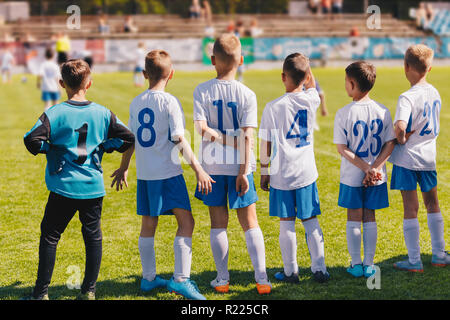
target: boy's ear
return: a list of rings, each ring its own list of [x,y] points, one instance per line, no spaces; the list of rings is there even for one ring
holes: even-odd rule
[[[213,66],[214,65],[215,67],[216,63],[215,56],[211,56],[211,61]]]
[[[171,80],[173,77],[175,71],[173,68],[171,71],[168,79]]]
[[[85,90],[87,90],[91,87],[93,82],[92,79],[90,79],[87,84],[85,88]]]
[[[59,82],[60,86],[65,89],[66,88],[64,83],[63,80],[60,79]]]
[[[284,72],[281,74],[281,78],[284,83],[286,80],[286,75]]]
[[[149,78],[147,73],[144,69],[142,72],[142,73],[145,79],[148,80]]]
[[[239,66],[242,66],[244,62],[244,57],[241,55]]]

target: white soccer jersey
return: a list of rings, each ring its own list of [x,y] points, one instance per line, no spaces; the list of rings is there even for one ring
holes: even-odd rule
[[[59,79],[61,78],[59,66],[55,62],[47,60],[41,64],[39,75],[42,77],[41,90],[45,92],[59,92]]]
[[[409,138],[405,145],[396,145],[389,161],[398,166],[412,170],[431,171],[436,169],[436,140],[439,133],[440,126],[439,121],[441,106],[441,98],[437,90],[430,84],[414,85],[411,89],[401,95],[398,102],[394,123],[400,120],[404,121],[409,124],[406,132],[415,131]]]
[[[387,142],[395,139],[391,115],[388,109],[384,106],[372,100],[353,102],[341,109],[336,113],[334,127],[334,137],[333,142],[336,144],[344,144],[360,158],[369,164],[373,164],[376,159],[379,155],[384,144]],[[364,172],[346,159],[342,157],[340,172],[340,182],[351,187],[361,187],[365,176]],[[386,168],[384,165],[382,172],[382,180],[377,182],[377,186],[387,181]]]
[[[314,150],[314,141],[313,137],[316,112],[320,104],[320,98],[316,89],[312,88],[303,92],[287,93],[275,100],[268,103],[263,112],[259,132],[259,137],[263,140],[272,142],[272,151],[270,169],[270,186],[276,189],[283,190],[292,190],[308,186],[318,179],[318,174],[315,161]]]
[[[161,91],[147,90],[135,98],[130,105],[130,112],[129,127],[135,136],[136,163],[137,179],[142,180],[158,180],[167,179],[182,174],[182,167],[178,156],[179,152],[175,145],[172,141],[175,137],[184,136],[185,121],[183,111],[178,99],[168,93]]]
[[[145,62],[147,54],[146,50],[143,48],[138,48],[136,51],[136,59],[135,63],[137,67],[142,68],[140,69],[145,70]]]
[[[239,128],[250,127],[257,128],[257,102],[255,93],[238,81],[232,81],[213,79],[199,85],[194,92],[194,121],[202,120],[206,120],[209,127],[220,131],[229,135],[236,135]],[[227,175],[234,176],[238,175],[240,164],[239,151],[229,146],[223,146],[215,142],[203,141],[199,157],[202,166],[207,173],[213,175]],[[249,170],[248,174],[256,170],[256,160],[252,151],[251,156]]]
[[[2,61],[1,65],[1,69],[10,69],[12,66],[12,62],[13,64],[14,59],[13,55],[8,51],[6,51],[2,56],[1,62]]]

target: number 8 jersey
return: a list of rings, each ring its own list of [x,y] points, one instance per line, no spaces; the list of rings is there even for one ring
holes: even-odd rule
[[[341,144],[345,145],[360,158],[369,164],[373,164],[379,155],[384,144],[387,142],[395,139],[391,115],[388,109],[384,106],[372,100],[365,100],[351,103],[337,111],[335,118],[333,143],[337,144]],[[346,159],[342,157],[340,173],[340,182],[351,187],[361,187],[365,174],[364,172]],[[384,165],[382,175],[382,180],[377,182],[378,185],[387,182],[386,169]]]
[[[422,84],[414,86],[409,90],[401,95],[398,101],[394,123],[401,120],[407,123],[407,132],[415,131],[404,145],[396,145],[389,161],[396,165],[410,170],[421,171],[432,171],[436,170],[436,139],[439,133],[439,119],[441,107],[441,99],[437,90],[431,84]]]

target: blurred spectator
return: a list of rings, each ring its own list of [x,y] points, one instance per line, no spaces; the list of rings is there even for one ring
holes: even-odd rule
[[[255,17],[251,22],[249,32],[250,30],[250,36],[254,38],[259,36],[262,35],[263,31],[258,25],[258,21]]]
[[[239,19],[236,23],[235,29],[234,32],[237,37],[244,37],[245,35],[245,30],[244,23],[243,21]]]
[[[138,43],[138,47],[136,51],[135,58],[135,67],[133,72],[133,76],[134,82],[135,87],[141,87],[145,84],[145,79],[143,75],[143,71],[145,70],[145,63],[147,52],[145,48],[145,43],[141,41],[141,42]]]
[[[207,21],[207,24],[204,30],[204,36],[210,38],[215,38],[215,29],[211,22],[209,21]]]
[[[210,1],[204,1],[202,2],[203,6],[201,9],[203,19],[208,23],[212,22],[212,11],[211,6],[209,2]]]
[[[98,22],[98,32],[101,34],[107,34],[110,32],[110,28],[107,22],[107,18],[106,15],[103,14],[99,17]]]
[[[333,0],[332,3],[332,13],[337,14],[338,14],[342,13],[343,9],[343,0]]]
[[[232,20],[230,20],[226,28],[226,32],[229,33],[234,33],[235,31],[235,22]]]
[[[319,13],[320,3],[321,0],[309,0],[308,5],[309,10],[313,13],[316,14],[318,14]]]
[[[12,42],[14,41],[14,37],[13,37],[8,33],[4,33],[2,39],[3,37],[2,41],[5,42]]]
[[[62,32],[59,32],[57,36],[56,44],[57,60],[58,64],[60,65],[68,60],[68,56],[71,48],[70,39],[68,35]]]
[[[10,48],[6,47],[1,58],[1,68],[2,79],[3,83],[9,83],[11,82],[12,68],[15,63],[15,60]]]
[[[432,3],[428,2],[427,1],[425,11],[426,9],[426,15],[428,23],[430,22],[434,19],[435,13],[433,8]]]
[[[199,3],[199,0],[192,0],[192,3],[189,9],[189,14],[190,18],[196,19],[201,17],[201,11],[202,9]]]
[[[330,0],[322,0],[321,5],[323,14],[327,14],[331,13],[332,9],[332,1]]]
[[[126,16],[124,23],[123,30],[123,32],[128,33],[134,33],[138,31],[138,28],[134,24],[133,18],[130,16]]]
[[[359,37],[360,35],[359,29],[355,26],[353,26],[350,31],[350,37]]]

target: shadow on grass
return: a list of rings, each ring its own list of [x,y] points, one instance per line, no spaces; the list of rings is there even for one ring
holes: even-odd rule
[[[216,277],[216,272],[208,271],[192,274],[191,279],[197,283],[201,292],[210,300],[311,300],[334,299],[395,299],[450,299],[450,268],[431,267],[431,255],[421,255],[424,266],[424,273],[419,274],[395,270],[393,266],[394,262],[405,259],[407,256],[397,256],[377,263],[381,270],[380,289],[368,289],[366,278],[354,278],[346,272],[346,267],[342,266],[328,268],[331,278],[327,283],[318,283],[313,280],[312,274],[309,268],[299,268],[300,284],[279,283],[275,280],[274,274],[283,268],[267,268],[268,277],[274,286],[271,295],[259,295],[256,290],[253,271],[230,270],[230,291],[226,294],[219,294],[210,286],[209,282]],[[171,294],[164,288],[157,288],[148,293],[143,293],[140,289],[141,275],[129,275],[120,278],[98,281],[96,299],[159,299],[163,300],[180,299],[182,298]],[[0,299],[17,299],[30,294],[32,290],[31,286],[24,287],[19,281],[0,288]],[[75,299],[80,290],[72,290],[63,285],[50,286],[49,291],[50,299]],[[173,275],[169,273],[161,273],[161,277],[168,279]]]

